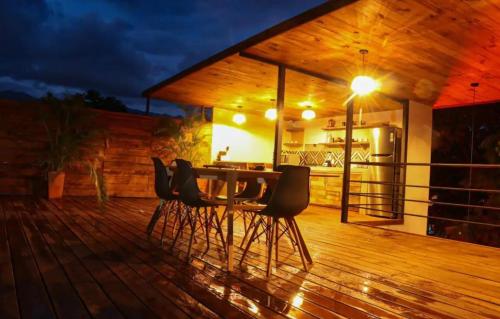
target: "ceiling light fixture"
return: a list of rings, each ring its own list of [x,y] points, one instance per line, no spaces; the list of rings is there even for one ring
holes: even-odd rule
[[[368,95],[379,88],[379,84],[376,80],[369,76],[365,75],[359,75],[354,78],[351,84],[351,88],[353,92],[360,96]],[[365,73],[365,56],[368,52],[368,50],[362,49],[359,51],[362,56],[363,65],[362,66],[362,72]]]
[[[246,122],[246,117],[243,113],[239,112],[235,114],[234,114],[232,119],[234,123],[240,125]],[[238,109],[242,110],[242,106],[238,106]]]
[[[303,111],[301,117],[306,120],[311,120],[315,118],[316,116],[315,111],[311,109],[311,107],[312,106],[308,105],[306,110]]]
[[[271,109],[267,109],[265,113],[265,117],[269,120],[276,120],[277,118],[277,109],[275,108],[269,108]]]

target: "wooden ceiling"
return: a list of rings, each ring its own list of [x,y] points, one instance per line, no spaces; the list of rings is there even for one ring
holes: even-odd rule
[[[375,94],[364,100],[363,105],[372,111],[399,108],[399,104],[383,96],[387,95],[402,99],[409,99],[440,107],[470,103],[472,99],[471,82],[480,82],[476,94],[476,102],[500,100],[500,44],[495,43],[500,39],[500,0],[402,0],[398,1],[382,0],[361,0],[328,2],[301,15],[285,22],[222,52],[215,56],[145,91],[144,95],[182,104],[219,107],[231,109],[241,105],[248,111],[261,112],[275,104],[278,66],[250,59],[247,55],[291,66],[286,75],[285,100],[286,117],[296,118],[304,108],[302,102],[310,101],[320,117],[344,113],[344,103],[351,94],[348,84],[359,73],[367,73],[380,80],[383,95]],[[322,79],[291,70],[298,69],[321,75]],[[360,49],[368,49],[363,67]],[[324,80],[332,76],[340,81]]]

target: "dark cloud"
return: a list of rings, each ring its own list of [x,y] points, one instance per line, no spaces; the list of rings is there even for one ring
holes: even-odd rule
[[[24,87],[31,85],[34,91],[39,92],[41,88],[96,89],[107,95],[114,95],[125,98],[139,97],[143,89],[218,51],[270,26],[322,2],[321,0],[281,0],[277,1],[257,0],[240,1],[222,0],[165,1],[109,0],[64,1],[58,0],[0,0],[0,78],[8,78],[11,87],[16,80]]]

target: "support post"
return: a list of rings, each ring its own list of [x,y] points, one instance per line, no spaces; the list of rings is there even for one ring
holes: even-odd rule
[[[150,113],[150,98],[148,95],[146,98],[146,109],[145,111],[147,115]]]
[[[341,223],[347,223],[348,221],[349,196],[350,186],[351,159],[352,149],[352,138],[353,122],[354,102],[354,98],[349,101],[347,105],[346,116],[346,128],[345,141],[344,164],[343,182],[342,189],[341,218]]]
[[[407,162],[408,135],[409,125],[409,100],[405,100],[401,102],[403,109],[402,127],[401,148],[401,158],[397,161],[406,164]],[[399,199],[400,203],[398,203],[396,210],[399,214],[398,218],[404,218],[405,201],[406,179],[406,165],[399,166],[400,174],[400,179],[399,183],[401,184],[400,193],[401,195]]]
[[[274,149],[273,158],[273,169],[276,170],[281,160],[282,136],[283,129],[284,123],[284,117],[283,110],[284,106],[285,90],[285,85],[286,69],[284,65],[279,65],[278,68],[277,98],[276,102],[277,116],[275,127]]]

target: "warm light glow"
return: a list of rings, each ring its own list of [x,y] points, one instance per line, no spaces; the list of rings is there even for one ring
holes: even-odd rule
[[[235,115],[234,113],[233,119],[232,117],[233,122],[239,125],[240,125],[246,122],[246,116],[244,114],[240,113],[236,113]]]
[[[300,307],[303,303],[304,300],[301,294],[298,294],[293,298],[292,305],[296,307]]]
[[[351,84],[351,88],[353,92],[360,96],[363,96],[371,93],[379,88],[379,83],[374,79],[368,76],[362,75],[360,76],[356,76],[353,80]]]
[[[265,113],[265,117],[269,120],[276,120],[277,118],[277,110],[274,108],[269,108],[271,109],[267,109]]]
[[[309,107],[313,106],[313,103],[311,101],[307,100],[306,101],[302,101],[297,104],[301,107]]]
[[[307,109],[302,112],[302,118],[306,120],[311,120],[315,118],[316,116],[315,112],[311,109]]]

